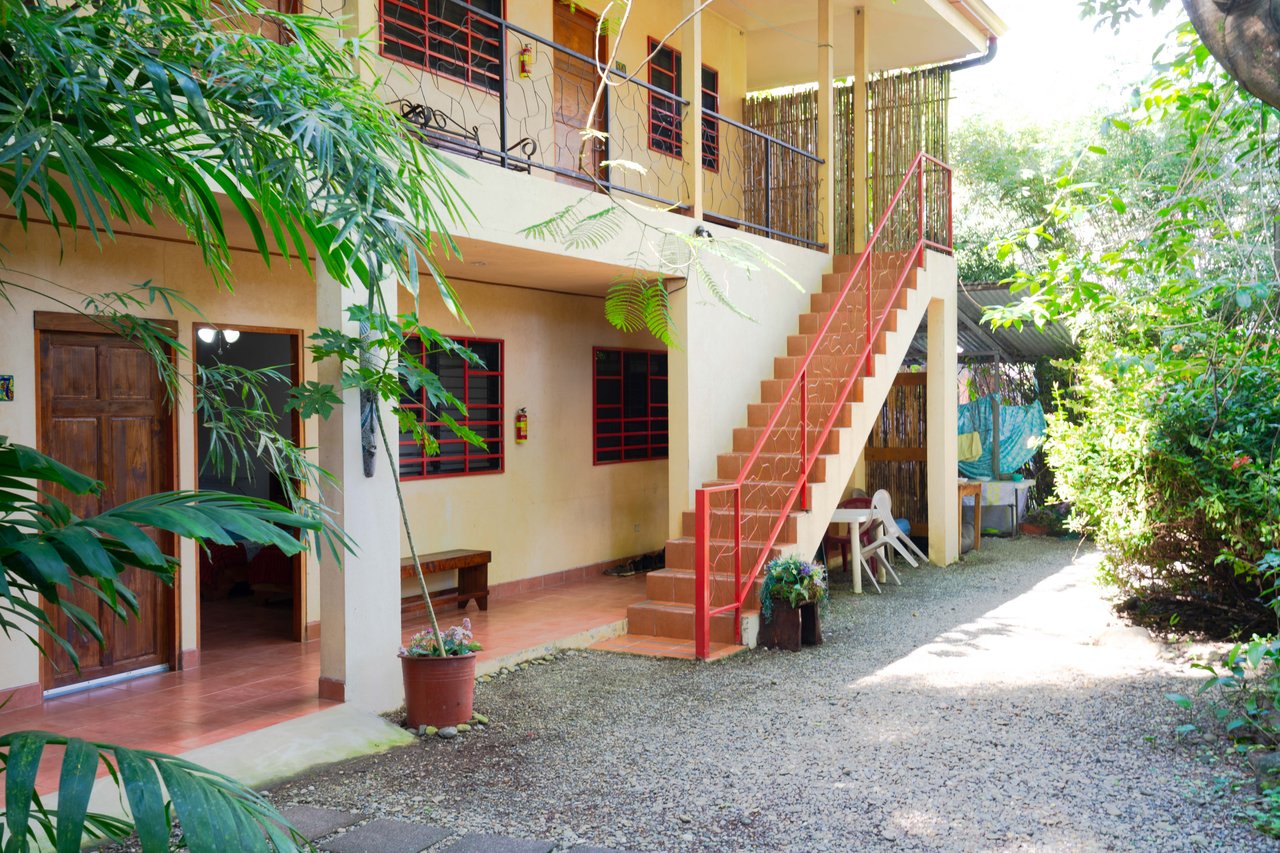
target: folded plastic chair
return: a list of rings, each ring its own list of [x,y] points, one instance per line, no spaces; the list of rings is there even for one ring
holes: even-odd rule
[[[927,562],[927,558],[901,529],[892,513],[892,502],[889,493],[884,490],[878,490],[871,498],[872,527],[875,537],[870,543],[863,545],[862,552],[869,562],[872,557],[878,560],[897,584],[901,586],[901,581],[894,570],[889,557],[889,547],[898,552],[914,567],[918,567],[921,562]]]

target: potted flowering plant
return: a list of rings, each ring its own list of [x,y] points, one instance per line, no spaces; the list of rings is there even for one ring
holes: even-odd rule
[[[761,607],[760,645],[798,651],[802,644],[816,645],[822,643],[821,630],[817,604],[828,597],[828,585],[826,569],[822,564],[802,560],[794,555],[772,559],[765,567],[760,593]]]
[[[472,717],[476,657],[474,653],[482,647],[474,640],[469,619],[464,619],[461,625],[448,628],[438,635],[432,627],[414,635],[400,653],[406,700],[407,724],[411,729],[426,725],[441,727],[467,722]]]

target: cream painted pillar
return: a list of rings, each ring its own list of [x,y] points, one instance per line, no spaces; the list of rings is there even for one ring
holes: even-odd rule
[[[833,80],[835,74],[833,37],[834,25],[834,0],[818,0],[817,103],[817,155],[822,161],[818,168],[818,240],[827,244],[829,253],[835,254],[835,226],[834,105]]]
[[[929,304],[927,316],[928,343],[926,388],[927,410],[926,421],[928,482],[929,558],[936,565],[949,565],[959,558],[959,502],[957,490],[958,451],[957,440],[958,417],[957,298],[955,288],[948,288],[942,297],[933,299]]]
[[[860,454],[854,468],[851,478],[850,483],[853,488],[860,489],[866,492],[867,486],[867,465],[865,455],[865,445],[864,452]]]
[[[340,489],[325,488],[325,498],[358,550],[345,556],[341,567],[327,551],[320,558],[321,657],[320,695],[324,698],[336,698],[377,713],[397,707],[404,700],[397,650],[401,642],[400,617],[400,515],[395,499],[392,467],[388,465],[380,438],[374,477],[364,477],[360,436],[359,391],[342,391],[343,405],[319,423],[319,463],[337,478]],[[346,319],[345,308],[364,301],[364,287],[344,287],[317,265],[317,323],[322,327],[344,328],[351,334],[359,333],[357,327]],[[338,384],[337,367],[331,360],[320,365],[320,381]],[[389,406],[382,406],[382,415],[393,439],[397,434]],[[394,307],[396,294],[394,283],[382,284],[387,301]],[[398,459],[398,446],[392,443],[393,458]]]
[[[681,95],[688,103],[688,108],[682,124],[682,153],[684,173],[689,195],[688,202],[694,222],[700,222],[704,215],[704,195],[702,162],[703,156],[702,132],[703,116],[701,73],[703,63],[702,40],[702,14],[697,12],[681,30],[681,58],[682,78]],[[699,0],[683,0],[683,14],[689,15],[700,5]]]
[[[853,233],[854,244],[852,248],[855,253],[864,251],[869,234],[868,173],[869,164],[868,155],[870,139],[868,120],[868,83],[870,72],[868,45],[868,10],[862,6],[855,9],[854,48],[855,81],[854,86],[854,125],[853,154],[854,159],[852,196],[854,228]]]
[[[690,403],[689,399],[690,299],[688,286],[680,287],[670,294],[670,311],[678,334],[684,338],[679,345],[668,350],[668,482],[669,538],[679,538],[682,534],[682,513],[694,506],[694,485],[691,480]]]

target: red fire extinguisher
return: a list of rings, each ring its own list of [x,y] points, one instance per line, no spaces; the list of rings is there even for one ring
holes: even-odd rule
[[[515,418],[515,442],[518,444],[526,443],[528,439],[528,418],[526,409],[522,407],[518,411]]]

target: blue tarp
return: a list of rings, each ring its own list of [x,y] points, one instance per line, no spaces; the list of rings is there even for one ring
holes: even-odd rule
[[[1000,469],[1002,474],[1013,474],[1032,459],[1042,440],[1045,430],[1045,418],[1041,405],[1037,402],[1027,406],[1000,405]],[[982,456],[975,461],[959,463],[959,470],[967,477],[990,477],[992,473],[991,447],[992,443],[992,416],[991,395],[959,406],[958,433],[963,434],[976,431],[980,434],[982,443]]]

